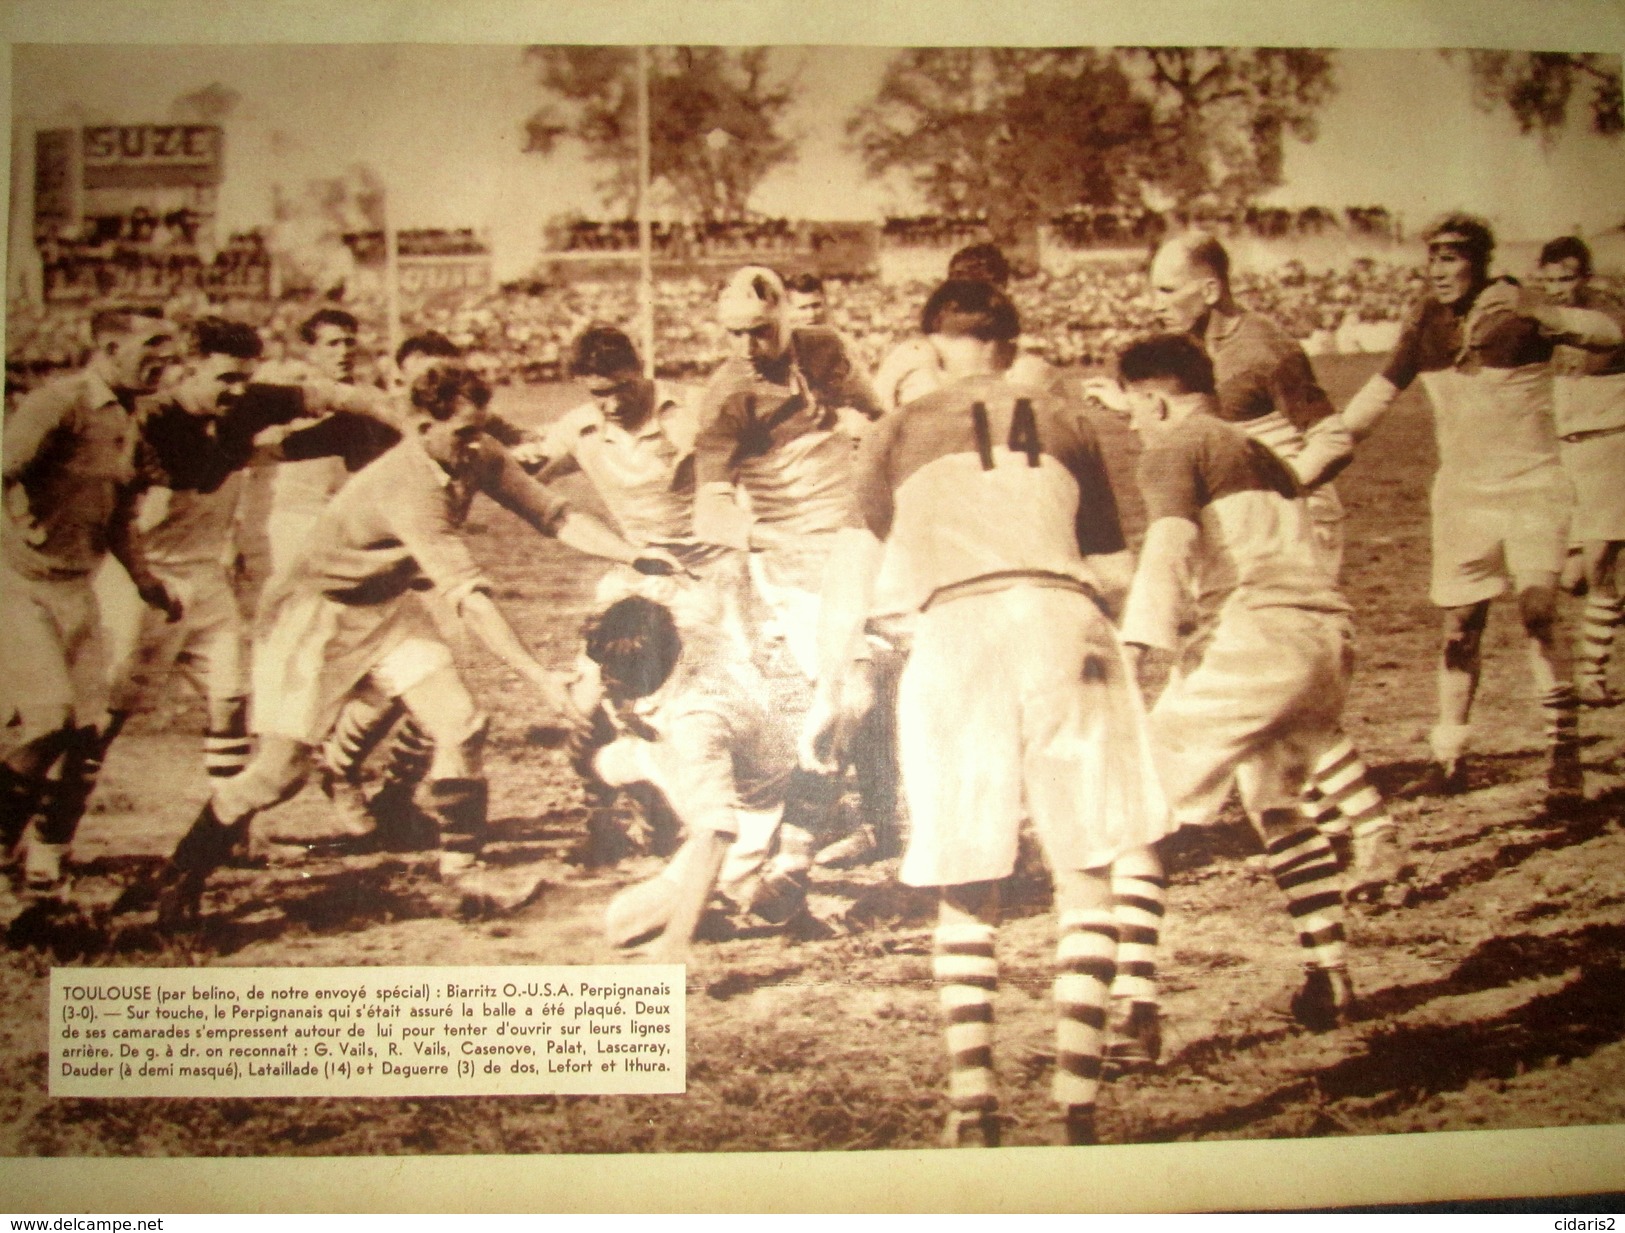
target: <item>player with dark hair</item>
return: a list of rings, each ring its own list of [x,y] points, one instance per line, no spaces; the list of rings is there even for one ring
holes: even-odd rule
[[[5,512],[0,524],[0,615],[6,630],[0,642],[0,675],[17,740],[0,763],[0,851],[9,856],[31,825],[22,878],[34,890],[56,890],[63,885],[62,867],[104,752],[108,685],[107,653],[91,577],[109,552],[124,565],[143,602],[177,620],[181,605],[147,565],[135,534],[137,400],[157,389],[174,360],[173,329],[163,318],[127,307],[98,310],[91,320],[92,353],[84,369],[34,390],[5,418],[3,452]]]
[[[1600,323],[1593,323],[1591,346],[1562,342],[1554,354],[1554,403],[1561,461],[1573,484],[1577,503],[1569,541],[1580,549],[1586,587],[1583,623],[1575,648],[1575,685],[1582,705],[1607,706],[1619,701],[1608,687],[1608,666],[1622,614],[1619,562],[1625,542],[1625,347],[1610,341]],[[1592,255],[1587,245],[1577,237],[1565,236],[1546,243],[1539,254],[1538,280],[1552,306],[1588,310],[1611,317],[1617,330],[1625,331],[1625,305],[1592,285]]]
[[[409,391],[411,411],[402,441],[361,471],[324,510],[302,553],[268,590],[262,605],[253,674],[253,723],[260,745],[244,773],[221,782],[172,857],[160,883],[159,922],[173,927],[197,912],[206,881],[257,813],[291,797],[304,780],[312,748],[327,733],[347,695],[364,680],[386,697],[399,698],[434,744],[427,807],[441,831],[443,872],[449,876],[472,868],[485,841],[487,789],[479,760],[486,725],[414,592],[427,586],[490,651],[538,688],[556,712],[568,714],[557,680],[532,657],[490,598],[488,585],[456,533],[481,490],[540,531],[582,552],[632,563],[653,573],[677,567],[664,552],[634,549],[591,516],[575,511],[531,478],[482,432],[490,389],[471,371],[446,364],[422,372]]]
[[[950,257],[946,278],[950,281],[976,281],[989,283],[1002,290],[1007,288],[1013,273],[1007,258],[999,246],[992,243],[979,243],[961,248]]]
[[[1014,870],[1022,819],[1031,818],[1053,877],[1059,928],[1054,989],[1057,1015],[1054,1090],[1071,1144],[1092,1142],[1108,997],[1120,947],[1111,868],[1163,837],[1167,824],[1137,686],[1101,601],[1102,584],[1090,559],[1125,549],[1115,502],[1097,440],[1078,407],[1007,382],[1002,375],[1020,324],[1006,296],[986,282],[950,281],[931,296],[929,321],[944,368],[945,384],[883,419],[861,448],[853,513],[827,591],[818,682],[802,740],[803,764],[825,765],[883,555],[895,594],[919,615],[898,698],[902,783],[912,826],[899,877],[907,885],[937,887],[940,902],[934,961],[950,1052],[948,1143],[993,1146],[1000,1137],[991,1061],[1000,881]]]
[[[1137,471],[1149,518],[1146,536],[1121,625],[1121,638],[1142,659],[1152,649],[1175,656],[1172,676],[1150,712],[1157,766],[1177,824],[1205,824],[1215,818],[1234,784],[1264,843],[1271,871],[1285,895],[1306,954],[1308,977],[1291,1002],[1293,1014],[1312,1030],[1325,1031],[1347,1021],[1354,1001],[1346,964],[1338,865],[1328,840],[1300,815],[1299,804],[1311,770],[1337,734],[1352,665],[1350,610],[1322,562],[1296,478],[1285,462],[1255,438],[1221,419],[1214,367],[1198,342],[1187,334],[1168,334],[1131,345],[1118,358],[1134,430],[1145,445]],[[1182,638],[1182,618],[1194,603],[1197,629]]]
[[[792,329],[828,326],[828,312],[825,286],[822,278],[815,273],[803,272],[785,280],[787,301],[786,310],[786,320]]]
[[[1428,793],[1456,793],[1467,788],[1464,754],[1470,731],[1468,720],[1479,682],[1482,638],[1492,600],[1512,588],[1546,725],[1548,806],[1563,809],[1584,798],[1576,695],[1570,678],[1569,649],[1557,632],[1556,586],[1564,563],[1573,498],[1571,482],[1561,466],[1554,413],[1551,359],[1558,342],[1586,345],[1618,336],[1617,326],[1603,314],[1537,304],[1520,287],[1488,273],[1495,240],[1486,222],[1458,212],[1444,216],[1426,230],[1428,294],[1407,311],[1397,344],[1382,372],[1373,376],[1351,400],[1341,417],[1357,439],[1368,433],[1401,392],[1420,377],[1432,403],[1440,463],[1431,491],[1433,560],[1431,598],[1443,613],[1443,641],[1438,680],[1438,720],[1429,737],[1434,761],[1416,789]]]
[[[1217,414],[1263,443],[1289,464],[1306,490],[1309,511],[1324,563],[1334,583],[1342,571],[1345,511],[1328,479],[1352,459],[1353,442],[1319,384],[1303,348],[1268,317],[1241,308],[1231,293],[1229,255],[1220,240],[1205,232],[1192,232],[1167,239],[1155,253],[1149,272],[1153,305],[1164,329],[1196,338],[1211,359],[1216,381]],[[1313,771],[1304,807],[1335,846],[1348,849],[1348,894],[1353,898],[1379,897],[1407,874],[1393,821],[1365,763],[1345,733],[1327,747]],[[1090,394],[1126,412],[1109,377],[1085,383]]]
[[[765,681],[731,641],[703,625],[680,626],[670,609],[644,596],[629,596],[618,601],[587,623],[584,649],[570,693],[579,710],[606,710],[618,717],[614,739],[593,752],[594,769],[606,781],[615,785],[646,784],[659,792],[681,825],[685,842],[662,872],[617,894],[605,913],[606,932],[614,945],[628,946],[659,932],[653,958],[681,963],[715,888],[738,907],[779,926],[805,914],[807,851],[787,837],[784,822],[786,791],[795,766],[793,734],[783,713],[772,705]]]

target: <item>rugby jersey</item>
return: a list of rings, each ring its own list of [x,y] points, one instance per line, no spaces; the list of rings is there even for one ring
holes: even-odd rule
[[[642,425],[630,431],[609,418],[595,400],[569,410],[545,430],[540,448],[546,461],[538,475],[544,482],[577,471],[586,476],[625,538],[637,545],[691,543],[694,494],[693,450],[697,427],[697,416],[677,389],[662,382],[655,385],[653,410]]]
[[[834,331],[822,327],[791,330],[789,349],[781,361],[762,370],[744,358],[730,358],[716,372],[702,394],[695,448],[696,483],[736,483],[745,491],[755,522],[794,534],[828,531],[843,526],[849,493],[853,452],[853,439],[837,427],[836,409],[850,407],[873,419],[883,410],[864,372]]]
[[[1555,346],[1533,319],[1507,311],[1485,324],[1469,347],[1463,329],[1471,313],[1424,297],[1405,314],[1397,343],[1382,374],[1401,391],[1420,377],[1433,408],[1442,484],[1453,489],[1492,493],[1546,482],[1558,464],[1550,362]]]
[[[1601,350],[1559,344],[1553,357],[1554,393],[1557,430],[1560,435],[1600,432],[1625,428],[1625,346]],[[1625,329],[1625,304],[1589,286],[1583,292],[1576,307],[1604,313]]]
[[[1247,608],[1287,607],[1334,613],[1349,613],[1349,606],[1318,560],[1307,509],[1290,468],[1271,450],[1236,427],[1199,412],[1172,426],[1141,453],[1137,475],[1151,528],[1164,519],[1181,519],[1195,524],[1200,532],[1192,561],[1158,560],[1153,552],[1144,553],[1124,612],[1122,640],[1170,650],[1178,645],[1182,600],[1194,600],[1199,624],[1210,624],[1229,604]]]
[[[409,590],[437,589],[454,606],[471,592],[489,588],[468,549],[456,532],[465,520],[475,494],[482,491],[545,534],[552,535],[570,509],[565,502],[529,476],[495,442],[482,442],[467,469],[454,477],[429,456],[414,437],[407,437],[357,474],[323,509],[304,544],[301,556],[282,583],[282,590],[313,587],[331,598],[350,604],[383,604]]]
[[[134,481],[137,423],[131,411],[98,374],[85,370],[46,384],[23,398],[5,419],[3,447],[5,500],[4,547],[6,561],[23,577],[42,580],[82,577],[98,566],[108,549],[108,530],[124,490]]]
[[[923,608],[937,591],[952,585],[1009,574],[1051,574],[1094,587],[1097,581],[1084,557],[1121,551],[1125,546],[1118,511],[1096,435],[1078,407],[991,374],[961,379],[916,400],[881,421],[863,442],[858,456],[850,521],[886,541],[886,595],[908,610]]]

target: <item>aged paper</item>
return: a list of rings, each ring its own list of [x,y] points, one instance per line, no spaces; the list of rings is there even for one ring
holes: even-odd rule
[[[579,1157],[528,1155],[227,1159],[8,1159],[0,1162],[0,1180],[18,1210],[560,1210],[1118,1210],[1278,1208],[1618,1190],[1625,1185],[1625,1127],[1597,1126],[1215,1143],[1142,1144],[1077,1151],[1029,1146],[992,1153],[837,1151],[797,1154],[752,1151]],[[893,6],[748,4],[535,7],[513,4],[351,6],[316,18],[299,6],[146,5],[126,12],[91,4],[13,3],[4,19],[8,44],[490,43],[696,43],[877,47],[924,45],[1110,46],[1149,43],[1411,48],[1510,46],[1615,51],[1625,47],[1625,17],[1615,5],[1417,3],[1229,6],[1032,4],[1011,17],[968,2]],[[444,967],[444,979],[474,986],[503,980],[480,969]],[[885,1032],[934,1033],[934,1024],[881,1019]],[[113,965],[96,969],[97,979],[128,983],[141,973]],[[188,978],[223,970],[252,983],[252,969],[187,969]],[[332,969],[332,986],[342,987],[347,969]],[[526,979],[562,969],[525,968]],[[386,969],[354,968],[371,980]],[[53,985],[69,982],[59,967]]]

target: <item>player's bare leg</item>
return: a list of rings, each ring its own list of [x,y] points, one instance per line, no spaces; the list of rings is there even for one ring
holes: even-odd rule
[[[1119,925],[1115,907],[1113,870],[1109,867],[1092,870],[1054,870],[1058,930],[1054,992],[1056,1007],[1056,1056],[1053,1095],[1063,1114],[1066,1144],[1087,1146],[1096,1142],[1095,1109],[1103,1062],[1108,997],[1113,986],[1119,954]]]
[[[1286,897],[1305,955],[1307,972],[1304,986],[1291,999],[1293,1017],[1312,1031],[1326,1031],[1346,1023],[1353,1011],[1353,992],[1347,969],[1342,890],[1336,858],[1326,838],[1306,823],[1295,808],[1262,809],[1254,821],[1265,843],[1269,869]]]
[[[999,1146],[1000,1134],[992,1060],[993,1028],[993,997],[999,981],[995,945],[1000,906],[998,884],[991,881],[940,888],[938,923],[934,935],[933,971],[945,1024],[950,1067],[949,1086],[950,1113],[944,1140],[947,1146]]]
[[[1542,709],[1548,746],[1547,807],[1561,810],[1584,800],[1584,783],[1578,727],[1579,703],[1574,686],[1568,644],[1558,636],[1556,625],[1556,579],[1549,584],[1527,587],[1518,593],[1518,607],[1527,638],[1528,662]]]
[[[1105,1059],[1108,1072],[1127,1073],[1153,1068],[1159,1060],[1161,1048],[1160,1010],[1156,975],[1161,926],[1164,917],[1167,881],[1163,861],[1154,845],[1126,853],[1111,867],[1111,906],[1118,933],[1115,973],[1110,987],[1109,1030]]]
[[[1443,610],[1443,642],[1437,680],[1438,721],[1429,735],[1433,760],[1427,772],[1410,787],[1413,795],[1448,795],[1464,791],[1467,785],[1463,761],[1469,730],[1468,720],[1481,676],[1482,639],[1489,612],[1489,601]]]
[[[1587,541],[1581,547],[1586,589],[1582,630],[1575,646],[1575,682],[1581,706],[1614,706],[1620,699],[1608,687],[1608,669],[1618,628],[1624,619],[1619,586],[1619,562],[1625,541]]]

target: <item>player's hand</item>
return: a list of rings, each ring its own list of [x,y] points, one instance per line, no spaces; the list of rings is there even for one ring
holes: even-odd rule
[[[548,460],[542,442],[538,439],[530,439],[510,447],[508,451],[510,457],[529,473],[540,470]]]
[[[831,774],[839,769],[841,713],[840,701],[829,688],[822,686],[815,688],[812,702],[803,720],[797,746],[798,761],[803,769],[816,774]]]
[[[138,586],[138,593],[144,604],[164,612],[167,623],[177,623],[183,616],[184,608],[181,600],[166,588],[162,582],[155,579]]]
[[[674,575],[694,577],[671,553],[662,549],[650,547],[642,549],[632,563],[632,567],[640,574],[660,576],[670,576]]]
[[[1096,402],[1117,415],[1127,415],[1130,411],[1126,393],[1121,385],[1116,379],[1102,375],[1085,378],[1082,384],[1082,391],[1085,398]]]

